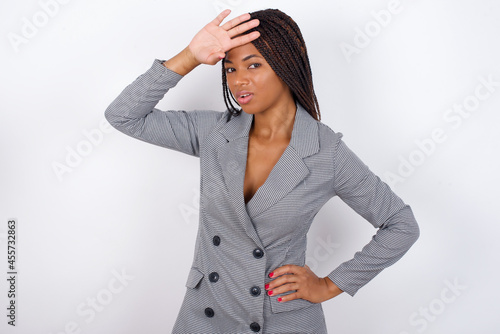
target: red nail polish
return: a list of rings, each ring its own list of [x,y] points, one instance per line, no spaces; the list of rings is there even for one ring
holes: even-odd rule
[[[280,297],[276,300],[279,302],[283,301],[282,300],[282,298]]]
[[[271,272],[268,276],[271,278],[275,275]]]
[[[269,292],[268,290],[268,294],[270,297],[273,293],[273,292],[271,289]]]
[[[265,284],[265,289],[267,290],[269,288],[269,284]]]

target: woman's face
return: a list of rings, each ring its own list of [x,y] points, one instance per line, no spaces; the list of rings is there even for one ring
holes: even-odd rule
[[[261,54],[251,42],[247,44],[234,48],[227,52],[224,63],[228,87],[235,98],[244,111],[249,114],[263,113],[281,108],[286,108],[291,103],[295,104],[290,89],[276,74]]]

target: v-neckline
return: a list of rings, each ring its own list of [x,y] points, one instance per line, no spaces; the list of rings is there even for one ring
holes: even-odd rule
[[[253,115],[243,113],[232,122],[228,122],[219,130],[227,142],[218,149],[218,159],[221,164],[224,181],[236,210],[246,218],[247,214],[251,218],[265,211],[274,205],[296,187],[310,172],[303,159],[319,151],[318,128],[317,121],[312,118],[302,106],[298,105],[296,112],[292,134],[288,145],[262,185],[256,191],[250,200],[245,203],[245,174],[248,157],[249,131]]]
[[[243,175],[243,197],[245,206],[248,207],[250,204],[256,197],[261,191],[261,190],[267,183],[273,172],[281,161],[282,160],[285,153],[289,148],[291,143],[291,137],[287,145],[276,162],[271,169],[271,170],[264,181],[257,189],[252,196],[248,202],[246,202],[245,197],[245,187],[244,187],[246,176],[246,170],[248,162],[248,155],[249,145],[250,135],[247,136],[246,150],[246,154],[245,169]]]

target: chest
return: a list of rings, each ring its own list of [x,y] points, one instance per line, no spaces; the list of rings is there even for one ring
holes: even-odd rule
[[[221,136],[219,130],[205,141],[200,151],[201,184],[200,191],[200,210],[201,220],[209,229],[212,236],[227,231],[230,235],[241,233],[243,228],[250,236],[254,235],[266,249],[285,243],[295,235],[303,234],[320,208],[332,196],[333,168],[332,145],[323,145],[321,150],[316,138],[321,139],[313,127],[302,131],[308,135],[303,138],[300,131],[295,132],[300,141],[292,141],[293,136],[287,141],[274,141],[274,145],[262,145],[251,136],[236,135]],[[327,143],[334,141],[326,138]]]
[[[263,185],[276,164],[289,144],[289,140],[276,141],[271,144],[266,144],[260,143],[251,137],[250,136],[248,145],[246,166],[244,182],[244,195],[245,203],[248,203],[259,188]]]

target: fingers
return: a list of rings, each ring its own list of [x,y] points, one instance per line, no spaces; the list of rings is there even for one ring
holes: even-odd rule
[[[260,21],[257,19],[253,19],[253,20],[246,22],[236,26],[228,31],[228,33],[229,37],[233,38],[235,36],[242,34],[248,30],[252,29],[260,24]]]
[[[301,298],[301,292],[300,290],[301,286],[299,277],[296,275],[284,275],[277,279],[276,279],[267,286],[266,285],[267,294],[272,297],[277,296],[283,293],[290,291],[296,291],[289,294],[282,296],[278,298],[278,302],[283,302],[299,298]]]
[[[343,292],[328,278],[319,278],[306,264],[304,267],[295,265],[286,265],[276,269],[268,276],[274,279],[266,285],[265,288],[269,296],[276,296],[278,302],[284,302],[296,299],[302,299],[307,300],[313,303],[320,303],[336,296]],[[290,291],[293,292],[277,297],[277,296]]]
[[[276,296],[289,291],[296,291],[278,298],[279,303],[300,298],[307,298],[302,289],[306,288],[307,284],[307,281],[311,279],[311,274],[308,266],[303,267],[295,265],[285,265],[274,270],[269,276],[275,279],[265,286],[265,288],[269,296]]]
[[[271,290],[275,291],[281,287],[282,286],[286,286],[286,288],[290,288],[293,283],[297,283],[300,281],[300,277],[297,275],[289,275],[287,274],[275,279],[267,285],[266,286],[266,290],[272,291]],[[287,289],[289,290],[285,290],[285,291],[292,290],[294,289]],[[283,288],[280,292],[284,292]],[[277,293],[272,293],[275,294]]]
[[[251,18],[250,14],[248,13],[244,13],[237,17],[232,19],[220,27],[227,31],[228,31],[244,22]],[[211,23],[216,25],[219,26],[225,18],[229,15],[231,11],[230,9],[226,9],[217,16]],[[255,26],[259,24],[257,22],[257,24]],[[249,29],[244,29],[247,30]]]
[[[224,30],[228,31],[233,28],[237,26],[241,23],[246,21],[251,18],[250,14],[248,13],[244,13],[233,19],[232,19],[224,24],[222,27]]]
[[[223,29],[227,31],[229,37],[232,38],[236,36],[240,35],[249,30],[259,25],[260,21],[257,19],[255,19],[248,21],[251,17],[249,13],[245,13],[229,21],[222,26]],[[255,36],[255,33],[250,40],[246,41],[247,43],[252,40],[256,39],[259,35]]]
[[[230,39],[230,44],[228,50],[251,42],[259,37],[260,33],[256,31],[248,34],[242,35],[247,31],[259,25],[260,23],[258,19],[255,19],[248,21],[251,17],[250,13],[245,13],[227,22],[220,27],[227,32],[227,35]],[[231,10],[226,9],[217,16],[212,22],[212,24],[220,25],[224,18],[228,16]]]
[[[229,15],[231,11],[230,9],[225,9],[227,10],[222,11],[211,23],[216,25],[219,26],[224,19]]]
[[[278,284],[274,287],[269,287],[267,290],[267,294],[270,296],[275,296],[286,292],[295,290],[299,290],[300,286],[299,282],[294,281],[292,281],[288,283],[281,283],[283,282],[277,283]]]
[[[256,39],[260,36],[260,33],[257,31],[253,31],[255,32],[234,38],[231,41],[231,45],[230,47],[231,49],[248,43]]]
[[[297,276],[301,271],[302,267],[294,265],[285,265],[274,270],[269,276],[275,279],[265,286],[267,291],[272,293],[268,295],[274,295],[282,293],[287,291],[294,290],[294,287],[297,288],[296,284],[299,277]]]
[[[298,292],[294,292],[278,298],[278,302],[286,302],[292,300],[301,298]]]
[[[270,272],[269,277],[274,278],[275,278],[284,274],[291,273],[293,274],[296,273],[302,269],[303,269],[303,267],[295,265],[288,264],[280,267],[276,269],[271,273]]]

